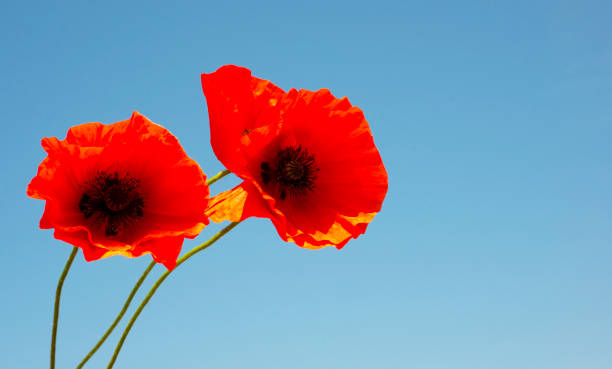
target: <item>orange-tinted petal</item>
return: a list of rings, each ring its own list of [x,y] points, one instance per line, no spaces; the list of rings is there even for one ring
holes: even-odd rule
[[[227,220],[234,222],[241,221],[252,216],[266,218],[272,216],[261,196],[257,196],[257,190],[248,182],[242,182],[241,184],[232,189],[219,194],[211,199],[206,214],[212,221],[218,223]]]

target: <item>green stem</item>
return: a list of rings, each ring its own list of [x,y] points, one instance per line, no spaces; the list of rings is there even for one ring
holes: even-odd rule
[[[206,185],[210,186],[211,185],[220,179],[227,175],[231,173],[231,171],[226,169],[220,172],[214,176],[210,178],[206,181]]]
[[[152,262],[143,273],[130,293],[123,307],[111,325],[101,338],[91,350],[79,364],[76,369],[81,369],[105,341],[112,332],[127,310],[133,298],[142,284],[153,267],[155,266],[156,262]],[[232,172],[228,170],[223,170],[207,180],[205,184],[210,185]]]
[[[50,368],[53,369],[55,368],[55,361],[56,341],[60,302],[61,293],[64,281],[72,264],[75,257],[79,248],[73,247],[72,251],[66,263],[59,280],[57,285],[55,298],[52,331],[50,359]]]
[[[79,364],[76,369],[81,369],[105,341],[112,332],[124,315],[135,295],[149,273],[156,263],[152,262],[143,273],[130,293],[123,307],[117,316],[114,321],[101,338]],[[205,184],[210,185],[232,172],[228,170],[223,170],[207,180]],[[180,264],[177,260],[177,266]]]
[[[188,252],[180,258],[177,261],[176,267],[172,270],[168,270],[162,274],[151,288],[149,292],[137,309],[128,323],[116,347],[113,355],[106,369],[111,369],[115,362],[125,340],[135,322],[144,308],[153,296],[165,279],[184,262],[197,253],[207,248],[239,224],[238,222],[231,223],[216,234],[207,241]]]
[[[131,291],[121,310],[111,325],[100,339],[96,344],[79,364],[76,369],[81,369],[94,354],[105,341],[112,332],[124,315],[130,305],[132,300],[142,284],[152,269],[157,263],[153,260],[148,266],[143,273]]]

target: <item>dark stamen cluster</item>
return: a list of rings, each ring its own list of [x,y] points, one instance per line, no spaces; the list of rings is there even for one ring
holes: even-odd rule
[[[80,198],[79,205],[79,209],[87,219],[93,218],[97,222],[105,227],[105,234],[108,236],[114,236],[123,230],[137,218],[143,216],[143,212],[144,202],[138,191],[139,185],[139,181],[126,174],[120,175],[116,172],[109,174],[103,171],[99,171],[92,182],[87,183],[87,188]]]
[[[304,149],[299,145],[296,147],[292,146],[279,150],[274,161],[270,164],[269,162],[262,162],[260,167],[262,180],[264,184],[274,184],[278,185],[280,199],[284,200],[288,193],[292,197],[305,194],[314,189],[314,183],[317,177],[318,169],[315,164],[314,156]]]

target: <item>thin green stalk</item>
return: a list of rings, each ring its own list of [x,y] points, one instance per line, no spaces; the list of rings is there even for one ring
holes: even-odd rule
[[[220,172],[214,176],[210,178],[206,181],[206,184],[209,186],[225,176],[231,173],[231,171],[226,169]]]
[[[132,290],[122,309],[106,332],[91,350],[79,364],[76,369],[81,369],[105,341],[112,332],[124,315],[135,295],[149,273],[156,263],[152,262],[143,273]],[[206,184],[210,185],[232,172],[228,170],[223,170],[207,180]],[[178,267],[178,260],[177,265]]]
[[[75,257],[79,248],[73,247],[72,251],[68,259],[62,272],[59,280],[57,285],[55,298],[52,331],[50,359],[50,368],[53,369],[55,368],[55,361],[56,341],[59,313],[60,301],[61,293],[64,281],[72,264]]]
[[[84,358],[79,364],[76,369],[81,369],[94,354],[105,341],[112,332],[124,315],[130,305],[132,300],[142,284],[152,269],[157,263],[154,261],[152,261],[145,270],[131,291],[121,310],[111,325],[100,339],[96,344]]]
[[[162,274],[151,288],[149,292],[137,309],[128,323],[116,347],[113,355],[106,369],[111,369],[113,366],[130,330],[144,308],[153,296],[157,290],[166,278],[184,262],[197,253],[207,248],[235,227],[240,223],[238,222],[231,223],[216,234],[207,241],[188,252],[180,258],[177,261],[176,267],[172,270],[168,270]]]

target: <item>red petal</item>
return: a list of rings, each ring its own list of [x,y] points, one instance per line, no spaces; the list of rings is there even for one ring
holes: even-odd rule
[[[156,238],[146,241],[139,245],[131,252],[134,257],[140,256],[146,253],[150,253],[155,261],[164,265],[168,270],[172,270],[176,266],[176,262],[181,250],[183,242],[183,237],[164,237],[160,238]]]
[[[247,69],[233,66],[224,66],[214,73],[202,76],[203,89],[207,99],[211,128],[211,140],[215,153],[225,166],[244,180],[243,184],[214,198],[206,213],[215,221],[227,220],[238,221],[250,216],[270,217],[282,238],[307,248],[318,248],[331,245],[340,248],[364,232],[368,224],[380,209],[388,188],[387,174],[362,111],[351,104],[347,98],[336,99],[328,90],[311,91],[291,89],[287,94],[270,83],[253,77]],[[306,193],[281,199],[278,184],[263,183],[262,164],[275,162],[278,152],[288,147],[301,147],[314,157],[317,173],[313,188]],[[277,90],[261,94],[257,91],[268,91],[271,85]]]
[[[55,237],[82,248],[87,261],[118,254],[130,257],[152,252],[155,260],[172,268],[180,251],[183,239],[196,237],[208,222],[205,212],[207,207],[209,190],[205,183],[206,178],[195,161],[187,156],[176,138],[164,128],[154,123],[135,111],[130,119],[112,124],[88,123],[73,127],[69,131],[65,140],[46,138],[41,142],[48,155],[39,166],[37,175],[30,183],[27,190],[28,196],[47,201],[40,228],[55,228]],[[81,207],[83,197],[95,184],[95,178],[101,173],[118,173],[136,181],[138,194],[144,205],[139,215],[128,215],[119,234],[107,235],[104,216],[85,216]]]
[[[241,148],[240,143],[243,137],[247,135],[252,131],[263,126],[279,124],[279,103],[285,94],[283,90],[268,81],[262,80],[251,76],[251,72],[245,68],[230,65],[219,68],[215,73],[207,74],[202,74],[202,86],[208,105],[211,133],[211,143],[216,156],[231,170],[236,171],[246,164],[239,152]]]

